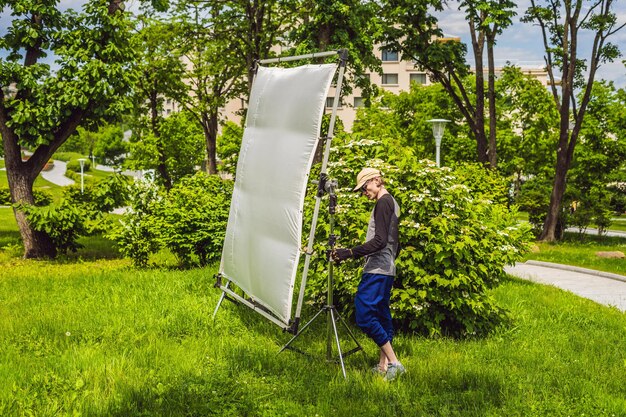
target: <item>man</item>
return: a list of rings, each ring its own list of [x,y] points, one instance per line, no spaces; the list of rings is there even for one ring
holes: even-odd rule
[[[398,230],[399,206],[395,200],[385,188],[382,174],[378,169],[364,168],[359,172],[354,190],[362,193],[370,200],[376,200],[369,222],[365,243],[352,248],[338,248],[332,254],[333,260],[338,263],[350,258],[365,257],[365,265],[355,299],[356,320],[358,325],[380,348],[379,364],[373,370],[387,379],[392,380],[406,371],[398,360],[392,347],[393,331],[391,314],[389,306],[391,290],[396,271],[394,262],[399,252]]]

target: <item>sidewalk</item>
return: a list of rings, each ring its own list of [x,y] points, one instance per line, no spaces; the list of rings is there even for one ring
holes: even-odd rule
[[[505,267],[505,272],[517,277],[539,283],[555,286],[604,305],[613,306],[626,313],[626,276],[553,263],[536,261],[528,261],[524,263],[518,263],[514,266]]]
[[[48,171],[42,171],[41,176],[46,180],[52,183],[57,185],[64,186],[71,185],[75,183],[73,180],[65,176],[67,169],[67,163],[59,160],[55,160],[54,164],[52,169]]]
[[[604,232],[603,236],[619,237],[626,238],[626,232],[622,231],[613,230],[609,230]],[[598,236],[598,229],[594,228],[587,228],[584,233],[586,234]],[[565,232],[580,233],[580,230],[577,228],[572,228],[574,227],[570,228],[567,228]]]

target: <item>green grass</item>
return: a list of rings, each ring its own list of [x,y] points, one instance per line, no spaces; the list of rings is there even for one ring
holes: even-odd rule
[[[626,314],[550,287],[509,278],[493,292],[500,305],[509,310],[512,322],[486,339],[459,341],[398,335],[394,346],[409,372],[400,380],[388,385],[367,371],[377,358],[376,347],[355,328],[355,334],[366,350],[347,358],[348,381],[343,379],[339,365],[289,352],[277,353],[290,337],[251,310],[225,302],[214,321],[210,319],[220,294],[213,286],[214,267],[186,271],[163,267],[141,271],[131,268],[128,261],[117,259],[115,250],[106,240],[88,239],[84,250],[58,261],[27,261],[6,250],[0,253],[0,415],[186,416],[318,416],[613,416],[626,415]],[[325,325],[322,319],[294,345],[323,357],[326,343]],[[0,242],[14,230],[0,210]],[[344,334],[341,347],[352,348]],[[306,310],[302,318],[307,319],[316,311]]]
[[[56,152],[52,157],[52,159],[60,160],[66,162],[67,162],[73,159],[77,160],[81,158],[88,159],[88,156],[86,156],[76,152]]]
[[[576,233],[566,233],[563,241],[552,243],[537,243],[539,252],[526,254],[525,260],[529,259],[571,265],[626,275],[626,259],[615,259],[599,258],[595,253],[602,251],[618,251],[626,253],[626,239],[618,237],[611,237],[591,235],[583,235]]]
[[[610,226],[610,230],[625,231],[626,231],[626,216],[622,215],[621,216],[617,216],[612,218],[612,221]]]

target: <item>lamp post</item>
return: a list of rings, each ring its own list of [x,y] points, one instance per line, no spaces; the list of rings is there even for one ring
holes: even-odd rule
[[[450,120],[442,119],[431,119],[426,121],[432,124],[432,128],[433,134],[435,138],[436,148],[436,161],[437,167],[440,167],[440,148],[441,142],[445,128],[446,123],[450,122]]]
[[[87,159],[81,158],[78,159],[78,160],[80,164],[81,172],[81,194],[83,194],[84,190],[84,164],[86,160]]]

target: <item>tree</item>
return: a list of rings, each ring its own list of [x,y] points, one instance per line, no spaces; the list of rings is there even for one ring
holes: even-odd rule
[[[600,231],[609,226],[611,217],[610,202],[613,194],[607,185],[619,179],[620,171],[626,158],[626,123],[624,119],[624,102],[612,83],[595,82],[592,90],[591,97],[585,118],[585,123],[581,129],[577,150],[568,175],[568,188],[564,196],[564,201],[568,203],[576,201],[576,210],[568,216],[568,223],[584,228],[593,222]]]
[[[228,3],[220,9],[220,13],[215,15],[215,36],[227,40],[224,51],[229,53],[231,58],[238,60],[245,68],[248,95],[251,89],[256,67],[256,62],[261,59],[268,58],[272,53],[272,49],[278,46],[283,46],[286,34],[290,32],[298,23],[299,2],[295,0],[231,0],[227,2],[216,0],[216,4]]]
[[[385,91],[381,96],[374,99],[370,107],[359,109],[352,131],[356,136],[373,139],[377,141],[397,141],[399,146],[406,147],[413,150],[418,159],[434,159],[435,151],[435,143],[432,134],[432,126],[426,121],[439,116],[454,121],[463,119],[457,107],[440,84],[425,86],[413,83],[410,90],[396,95]],[[467,131],[461,123],[452,123],[447,130],[443,142],[443,154],[447,161],[472,160],[467,153],[468,144],[461,139],[467,136]],[[448,140],[453,136],[455,140]]]
[[[177,40],[172,35],[173,25],[144,15],[139,18],[141,26],[136,35],[136,41],[138,45],[139,55],[137,62],[138,78],[134,92],[135,103],[134,124],[134,134],[138,139],[149,134],[151,139],[150,143],[154,146],[154,151],[150,156],[155,158],[149,167],[155,169],[159,179],[168,190],[172,187],[172,174],[168,169],[167,158],[169,138],[162,138],[161,127],[165,100],[179,100],[187,94],[187,88],[183,82],[183,62],[178,54],[172,53],[176,50]]]
[[[614,8],[613,0],[531,0],[531,7],[525,12],[524,21],[537,24],[541,30],[545,52],[545,60],[553,99],[559,111],[559,135],[555,171],[549,208],[542,232],[539,238],[544,241],[554,241],[558,237],[555,233],[561,214],[562,201],[566,188],[566,178],[573,159],[575,149],[592,93],[592,88],[598,68],[604,63],[613,61],[621,55],[617,46],[607,40],[626,25],[618,23]],[[593,42],[588,57],[584,59],[579,58],[580,46],[579,42],[585,30],[593,36]],[[580,90],[580,100],[577,99],[577,90]],[[560,83],[555,82],[560,78]]]
[[[220,110],[228,100],[238,98],[242,99],[242,111],[251,87],[257,60],[271,56],[271,49],[280,44],[280,37],[289,31],[294,21],[295,0],[272,0],[268,1],[252,0],[207,0],[200,2],[178,1],[176,11],[176,21],[178,28],[179,53],[187,63],[185,78],[190,88],[190,93],[182,101],[183,106],[194,115],[204,130],[208,156],[208,173],[217,173],[216,152],[216,143],[220,114]]]
[[[477,146],[477,160],[484,164],[496,167],[495,81],[495,67],[493,51],[497,35],[511,24],[511,19],[514,14],[514,3],[507,0],[497,0],[461,1],[458,6],[465,12],[472,41],[472,51],[475,63],[474,95],[468,90],[465,80],[470,71],[466,63],[467,47],[459,42],[445,38],[442,31],[437,27],[437,20],[429,12],[429,7],[439,11],[443,10],[443,3],[437,1],[389,0],[383,9],[388,20],[385,36],[385,43],[391,48],[401,52],[405,60],[412,59],[418,67],[428,71],[431,77],[442,85],[451,96],[466,120]],[[488,140],[485,125],[484,49],[486,42],[488,47],[488,63],[489,83],[488,88],[490,123],[490,136]]]
[[[128,144],[124,139],[124,132],[122,127],[118,125],[108,125],[102,127],[96,134],[97,139],[94,146],[93,153],[103,164],[118,167],[121,165],[125,158],[129,148]]]
[[[135,56],[130,43],[130,24],[120,7],[120,0],[92,0],[86,3],[81,14],[71,10],[63,11],[53,2],[35,2],[24,0],[0,0],[0,7],[11,12],[11,21],[5,34],[0,39],[0,49],[8,52],[6,58],[0,59],[0,132],[2,137],[7,175],[12,201],[19,204],[34,204],[32,188],[33,182],[51,156],[76,130],[79,125],[93,126],[103,119],[120,115],[128,106],[127,94],[133,83],[132,62]],[[30,258],[50,257],[56,255],[56,249],[49,235],[33,228],[22,211],[15,209],[15,214],[25,248],[24,256]],[[58,67],[54,70],[42,60],[51,52]],[[22,161],[22,150],[28,147],[33,153],[28,160]]]
[[[326,0],[320,1],[302,0],[299,15],[301,22],[290,34],[291,43],[295,45],[294,52],[300,54],[342,49],[347,48],[349,55],[348,61],[349,69],[345,74],[344,93],[350,91],[353,86],[361,88],[365,99],[369,100],[372,90],[369,80],[364,74],[373,71],[380,71],[380,58],[376,56],[376,42],[380,40],[381,27],[380,4],[374,1],[340,0]]]
[[[558,115],[556,107],[545,87],[536,79],[529,75],[524,75],[519,68],[508,65],[503,69],[501,76],[495,85],[499,103],[497,116],[498,124],[498,134],[500,161],[498,165],[499,171],[514,179],[516,195],[521,185],[522,177],[535,176],[543,173],[545,167],[554,163],[555,159],[554,141],[558,133],[556,126]]]
[[[167,174],[172,186],[184,177],[194,174],[197,166],[201,166],[205,155],[204,138],[203,131],[193,116],[186,111],[180,111],[172,114],[159,123],[159,137],[154,136],[149,132],[138,138],[131,137],[130,142],[131,157],[125,161],[125,165],[134,169],[155,169],[158,174],[163,169]],[[172,188],[165,186],[168,190]]]

